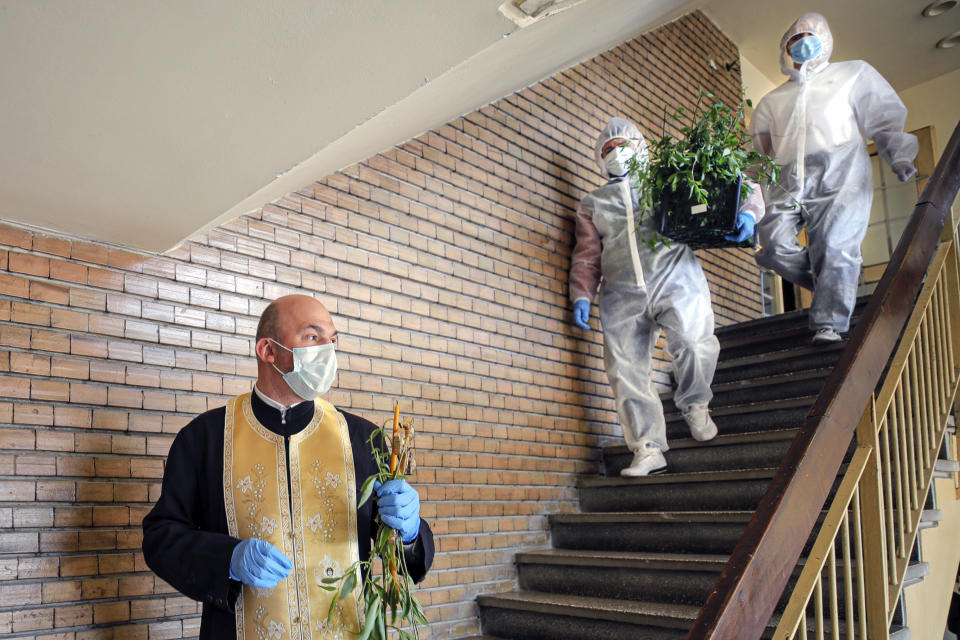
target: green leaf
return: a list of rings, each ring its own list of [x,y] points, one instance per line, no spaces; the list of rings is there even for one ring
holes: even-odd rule
[[[376,545],[377,549],[385,548],[389,546],[389,539],[390,535],[393,531],[392,529],[384,524],[381,524],[377,534]]]
[[[358,640],[367,640],[377,625],[377,621],[380,617],[381,603],[377,596],[371,601],[367,603],[366,613],[363,628]]]
[[[351,571],[345,578],[341,586],[339,596],[340,599],[345,599],[355,588],[357,579],[355,571]]]
[[[326,620],[330,621],[335,610],[335,608],[338,602],[338,598],[334,596],[331,600],[328,610]]]
[[[373,491],[376,478],[376,475],[370,475],[364,482],[361,487],[361,495],[357,506],[358,510],[370,497]]]

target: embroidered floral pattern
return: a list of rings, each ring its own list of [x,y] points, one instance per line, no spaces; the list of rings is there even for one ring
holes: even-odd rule
[[[326,542],[332,541],[337,524],[334,514],[336,505],[335,498],[337,491],[343,483],[342,477],[329,471],[324,472],[320,461],[316,459],[312,465],[311,481],[317,496],[323,505],[324,513],[316,513],[306,522],[316,540]]]
[[[261,605],[256,609],[254,620],[258,640],[281,640],[287,632],[285,625],[281,622],[273,620],[267,620],[267,612],[265,606]]]
[[[278,527],[276,520],[261,515],[261,507],[264,497],[264,491],[267,485],[264,475],[264,466],[257,462],[251,472],[237,482],[236,487],[241,493],[241,501],[247,508],[249,528],[249,537],[254,537],[265,539],[275,531]]]
[[[253,482],[249,474],[243,478],[237,483],[236,488],[240,490],[244,494],[253,489]]]
[[[323,519],[321,514],[317,513],[307,522],[307,526],[316,534],[323,526]]]
[[[262,533],[268,536],[272,534],[279,526],[276,520],[263,516],[260,525],[260,529]]]
[[[316,621],[314,627],[313,631],[317,633],[319,638],[334,640],[345,640],[343,620],[343,609],[341,605],[337,604],[329,621],[325,617],[321,620]]]

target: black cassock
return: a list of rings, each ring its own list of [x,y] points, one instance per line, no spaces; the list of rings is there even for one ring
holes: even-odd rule
[[[228,534],[223,491],[223,450],[225,407],[200,414],[179,432],[170,449],[163,479],[161,496],[143,522],[143,550],[146,563],[161,578],[185,595],[203,603],[200,639],[205,640],[234,640],[236,636],[234,604],[240,592],[240,583],[229,578],[229,567],[233,550],[240,540]],[[304,402],[288,410],[282,423],[280,411],[267,405],[253,392],[251,396],[252,410],[258,421],[273,432],[286,437],[302,431],[314,416],[314,402]],[[370,421],[346,412],[342,412],[346,420],[353,454],[358,497],[363,482],[377,471],[369,440],[376,427]],[[403,547],[409,575],[417,582],[423,579],[432,563],[434,551],[433,535],[426,521],[422,520],[417,541]],[[375,500],[370,499],[357,512],[358,547],[361,562],[369,557],[376,513]]]

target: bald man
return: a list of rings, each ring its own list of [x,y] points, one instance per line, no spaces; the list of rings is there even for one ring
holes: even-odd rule
[[[331,315],[319,301],[306,295],[291,295],[276,300],[262,313],[256,334],[257,380],[252,391],[229,400],[226,406],[199,415],[180,431],[170,449],[158,502],[142,523],[144,560],[156,574],[184,594],[203,603],[200,639],[223,639],[273,637],[347,637],[361,626],[354,594],[335,606],[332,618],[326,618],[332,595],[320,587],[324,578],[341,576],[352,564],[369,558],[376,516],[400,533],[407,572],[415,582],[423,579],[433,560],[433,539],[429,525],[419,517],[419,494],[403,479],[377,485],[377,499],[356,507],[362,483],[377,471],[370,439],[376,427],[369,421],[338,409],[319,397],[329,389],[335,377],[337,332]]]

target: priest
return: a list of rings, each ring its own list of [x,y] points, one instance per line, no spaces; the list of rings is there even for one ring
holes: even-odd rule
[[[339,576],[357,561],[369,558],[376,516],[396,530],[403,543],[405,565],[412,580],[420,582],[433,562],[433,538],[429,525],[420,518],[419,494],[403,479],[375,485],[377,498],[357,507],[360,485],[377,471],[370,438],[376,426],[361,417],[340,410],[319,397],[329,389],[336,375],[336,330],[331,315],[319,301],[307,295],[290,295],[275,300],[263,311],[256,334],[257,380],[252,391],[228,400],[226,406],[199,415],[179,432],[169,451],[159,501],[143,521],[145,561],[155,573],[185,595],[203,603],[200,639],[320,638],[348,637],[362,625],[355,596],[342,600],[328,620],[331,593],[320,588],[323,578]]]

